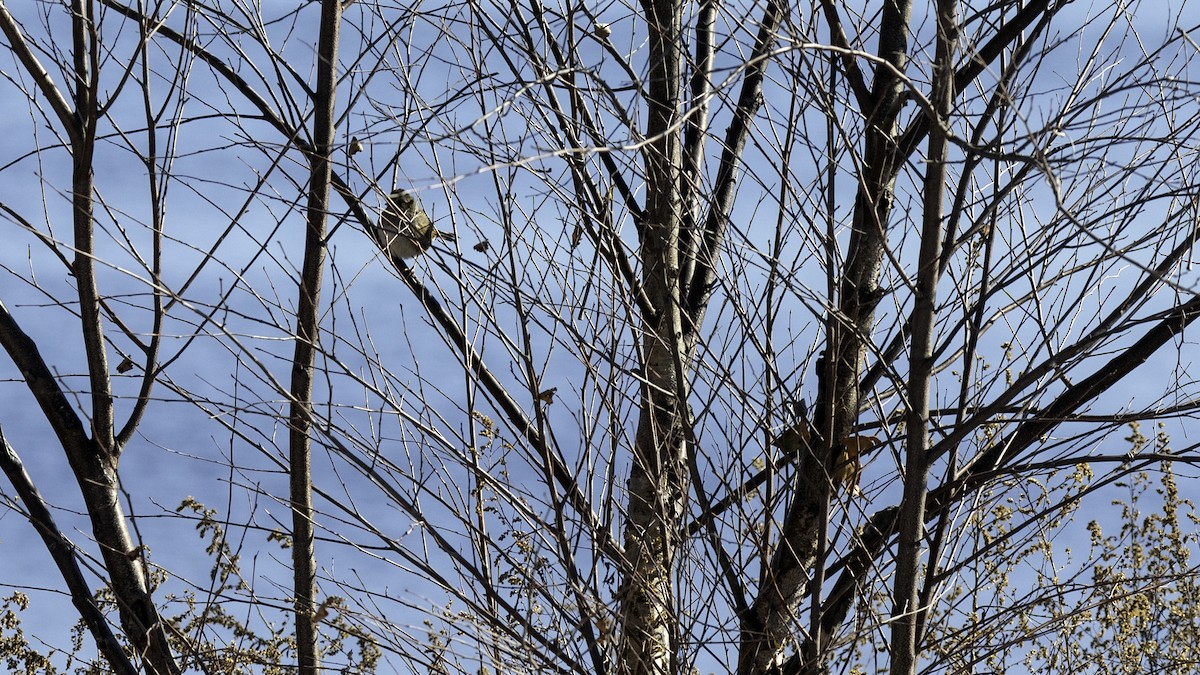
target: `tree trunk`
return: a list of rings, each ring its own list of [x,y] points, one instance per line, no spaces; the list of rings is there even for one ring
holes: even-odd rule
[[[683,426],[686,422],[686,401],[677,397],[686,379],[686,363],[681,332],[678,245],[682,202],[679,191],[681,152],[677,135],[680,67],[679,9],[672,0],[646,0],[643,5],[650,31],[649,113],[645,135],[649,139],[643,152],[647,185],[646,219],[640,225],[644,287],[654,315],[643,317],[642,361],[644,377],[634,455],[628,484],[629,500],[625,536],[627,564],[622,591],[621,669],[633,675],[675,673],[677,642],[676,594],[673,585],[675,559],[687,492],[687,474]]]

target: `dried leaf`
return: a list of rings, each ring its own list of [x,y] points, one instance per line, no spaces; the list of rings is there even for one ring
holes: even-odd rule
[[[319,623],[328,617],[333,602],[332,598],[326,598],[317,608],[314,614],[314,623]]]

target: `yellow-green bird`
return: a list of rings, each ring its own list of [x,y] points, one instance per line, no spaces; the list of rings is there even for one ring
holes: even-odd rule
[[[425,253],[430,247],[434,239],[441,237],[450,241],[455,241],[455,234],[437,230],[416,197],[403,189],[396,189],[389,195],[387,204],[380,218],[377,233],[377,242],[395,259],[410,259]]]

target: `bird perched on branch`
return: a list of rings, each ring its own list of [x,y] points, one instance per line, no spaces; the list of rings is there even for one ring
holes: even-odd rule
[[[844,489],[851,495],[861,494],[859,486],[863,457],[878,448],[880,444],[877,438],[872,436],[849,436],[833,448],[833,459],[828,470],[828,477],[835,488]],[[798,457],[815,449],[812,445],[817,439],[816,432],[805,418],[801,417],[799,421],[772,440],[772,445]]]
[[[812,443],[815,433],[807,419],[801,417],[799,421],[775,437],[770,443],[775,447],[783,449],[786,453],[799,457],[806,448]]]
[[[455,241],[455,234],[437,230],[415,196],[401,189],[397,189],[389,195],[387,204],[380,218],[378,227],[375,233],[377,242],[394,259],[407,259],[416,257],[426,252],[430,247],[434,239],[441,237],[450,241]]]
[[[861,494],[859,483],[863,466],[862,461],[863,456],[873,451],[880,445],[878,439],[872,436],[851,436],[843,440],[834,468],[829,474],[834,486],[846,488],[849,493],[856,496]]]

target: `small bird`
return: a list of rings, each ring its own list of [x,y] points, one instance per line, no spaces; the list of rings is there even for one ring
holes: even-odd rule
[[[833,449],[832,467],[828,472],[828,477],[835,488],[845,489],[849,494],[856,496],[861,494],[859,482],[863,466],[863,458],[878,449],[881,445],[878,439],[872,436],[852,436],[845,439]],[[811,444],[817,439],[815,431],[803,416],[799,421],[772,440],[772,445],[798,457],[805,453],[815,450]]]
[[[807,452],[815,433],[807,419],[801,417],[797,423],[778,435],[771,441],[771,445],[783,450],[788,454],[799,458],[803,453]]]
[[[854,497],[862,494],[859,483],[863,467],[862,458],[877,449],[880,444],[877,438],[872,436],[852,436],[843,441],[842,448],[830,477],[835,487],[844,487]]]
[[[397,189],[389,195],[387,204],[380,218],[376,236],[378,244],[395,259],[407,259],[417,257],[427,251],[435,238],[441,237],[450,241],[456,241],[455,234],[437,230],[415,196],[401,189]]]

